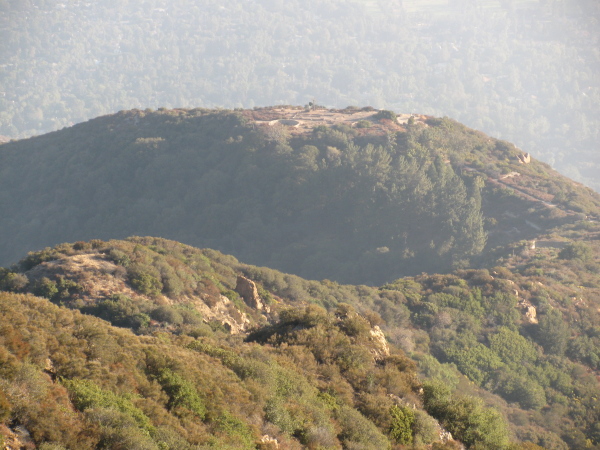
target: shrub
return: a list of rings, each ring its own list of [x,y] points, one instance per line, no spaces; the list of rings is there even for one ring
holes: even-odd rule
[[[104,391],[91,380],[77,379],[71,380],[63,380],[62,383],[68,390],[73,403],[78,410],[83,411],[96,408],[106,408],[118,411],[130,418],[140,427],[151,432],[153,428],[148,417],[126,397],[109,391]]]
[[[540,318],[536,334],[537,341],[543,346],[546,353],[562,356],[566,350],[570,333],[568,324],[565,321],[561,312],[556,309],[550,309],[544,314]]]
[[[171,263],[164,259],[154,262],[154,265],[160,274],[160,279],[163,285],[163,292],[168,296],[172,298],[178,297],[185,289],[184,283]],[[164,249],[160,248],[156,248],[156,252],[163,253]]]
[[[255,448],[254,439],[251,428],[241,420],[225,410],[215,421],[215,424],[218,431],[224,434],[230,440],[236,444],[236,449],[241,443],[241,448],[253,449]]]
[[[389,413],[391,417],[391,423],[389,433],[390,437],[399,444],[408,445],[412,444],[413,440],[413,432],[412,428],[415,421],[415,413],[410,409],[403,406],[393,405],[390,409]]]
[[[374,424],[357,411],[344,404],[335,412],[341,428],[339,437],[343,442],[345,448],[368,448],[385,449],[390,447],[389,441],[377,428]]]
[[[319,306],[310,303],[304,310],[297,308],[291,308],[281,311],[279,317],[281,325],[286,325],[301,326],[309,328],[322,324],[327,323],[329,320],[325,309]]]
[[[184,324],[189,325],[196,326],[200,326],[204,324],[201,314],[196,310],[192,308],[186,309],[188,308],[183,308],[178,311],[182,318]]]
[[[516,369],[520,368],[522,365],[535,363],[539,354],[533,343],[522,336],[516,331],[511,330],[505,327],[499,327],[497,332],[489,337],[490,349],[498,355],[502,360],[505,363]]]
[[[118,249],[114,248],[109,251],[108,256],[114,263],[122,266],[127,267],[131,264],[131,260],[129,256],[129,255]]]
[[[38,448],[40,450],[66,450],[68,449],[64,446],[60,444],[56,443],[43,442]]]
[[[438,428],[439,426],[436,420],[423,411],[419,410],[415,410],[414,413],[415,419],[412,428],[413,428],[414,440],[416,445],[423,444],[428,445],[439,439],[439,433]]]
[[[43,250],[38,252],[29,252],[26,257],[19,262],[19,266],[23,271],[27,271],[36,266],[44,262],[58,259],[60,257],[60,253],[54,249],[48,247]]]
[[[89,241],[89,243],[93,249],[99,249],[104,246],[105,242],[99,239],[93,239]]]
[[[487,449],[501,449],[506,447],[508,443],[508,427],[504,418],[495,410],[484,406],[482,399],[467,397],[453,398],[449,389],[440,382],[429,382],[424,384],[424,404],[426,411],[439,420],[442,425],[456,438],[469,447],[476,446]]]
[[[387,110],[381,110],[373,117],[378,120],[383,119],[388,119],[394,121],[398,118],[397,117],[396,115],[393,111]]]
[[[371,327],[368,321],[355,313],[344,318],[339,325],[342,330],[349,336],[354,337],[369,335]]]
[[[341,123],[333,126],[332,128],[345,134],[356,135],[356,131],[352,129],[352,127],[346,124]]]
[[[149,324],[150,318],[146,313],[147,309],[147,305],[134,300],[127,296],[120,294],[115,294],[109,299],[104,300],[95,307],[81,310],[84,312],[95,315],[110,322],[116,326],[130,328],[136,330],[145,327]]]
[[[77,241],[72,245],[73,249],[79,251],[90,250],[91,248],[91,244],[88,243],[83,241]]]
[[[546,397],[543,389],[539,384],[532,380],[518,375],[511,371],[501,371],[497,376],[497,386],[496,390],[502,397],[511,402],[518,402],[523,409],[538,409],[546,405]]]
[[[62,276],[59,276],[57,281],[56,286],[58,290],[57,294],[53,298],[54,301],[58,302],[69,299],[74,295],[82,291],[82,287],[76,282],[72,280],[66,278]]]
[[[295,432],[300,429],[301,425],[300,421],[291,414],[284,406],[284,402],[278,398],[274,398],[267,401],[264,410],[266,420],[278,426],[283,432],[291,435]]]
[[[37,296],[44,297],[52,300],[54,296],[58,294],[59,291],[56,282],[53,281],[46,277],[42,277],[41,279],[37,280],[34,284],[32,288],[32,293]]]
[[[443,344],[441,348],[445,355],[450,361],[455,363],[461,372],[478,385],[481,385],[488,380],[493,373],[504,365],[500,358],[494,352],[484,345],[473,340],[466,335],[462,335],[462,339]]]
[[[558,257],[562,259],[573,260],[577,259],[585,262],[591,260],[593,255],[592,249],[588,245],[583,242],[574,242],[569,244],[564,248],[560,252]]]
[[[26,275],[19,273],[15,273],[3,268],[0,268],[0,290],[5,290],[13,292],[18,292],[23,290],[27,285],[29,281]]]
[[[592,338],[583,334],[582,336],[578,336],[568,342],[568,353],[572,359],[578,360],[586,364],[595,369],[600,368],[600,340],[596,337]]]
[[[89,422],[100,425],[101,438],[97,448],[148,450],[154,450],[158,448],[149,435],[147,431],[139,428],[135,420],[129,415],[117,409],[102,407],[92,407],[85,410],[85,415]]]
[[[169,397],[169,401],[168,405],[170,409],[175,409],[181,407],[185,408],[191,411],[202,420],[206,417],[206,406],[196,390],[193,384],[178,374],[165,367],[158,375],[157,380]]]
[[[182,315],[174,308],[170,306],[161,306],[153,310],[150,315],[154,319],[158,321],[178,325],[182,324],[184,320]]]
[[[128,268],[128,272],[129,280],[133,288],[143,294],[153,297],[159,296],[163,288],[163,284],[160,280],[160,275],[154,267],[137,264]]]

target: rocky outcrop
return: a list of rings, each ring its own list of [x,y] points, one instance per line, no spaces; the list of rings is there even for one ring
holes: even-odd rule
[[[522,300],[518,302],[518,306],[524,313],[525,318],[529,324],[536,324],[538,323],[536,307],[530,302],[527,300]]]
[[[3,440],[4,445],[1,449],[10,450],[33,449],[37,447],[36,446],[28,430],[23,426],[17,426],[12,429],[4,425],[0,424],[0,436]]]
[[[383,332],[379,326],[375,325],[370,331],[370,338],[374,345],[371,351],[373,353],[375,360],[381,360],[390,355],[390,351],[388,343],[386,338]]]
[[[224,325],[232,334],[237,334],[245,332],[250,327],[250,321],[246,314],[240,312],[230,299],[223,295],[219,295],[218,299],[205,297],[207,298],[201,299],[197,297],[183,297],[184,303],[192,304],[200,313],[206,322],[217,321]]]
[[[279,442],[274,438],[268,435],[263,435],[258,446],[259,450],[276,450],[280,448]]]
[[[529,322],[529,323],[536,324],[538,323],[537,314],[535,306],[531,305],[526,308],[526,312],[525,315]]]
[[[255,283],[251,280],[243,276],[239,275],[237,279],[235,291],[241,296],[246,304],[250,307],[256,310],[260,311],[269,312],[268,306],[264,303],[259,294]]]
[[[529,164],[531,161],[531,157],[529,153],[525,153],[523,154],[519,154],[517,157],[520,163],[525,164]]]

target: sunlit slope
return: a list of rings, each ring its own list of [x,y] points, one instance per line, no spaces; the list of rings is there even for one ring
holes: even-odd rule
[[[95,440],[143,440],[149,448],[170,436],[180,449],[189,443],[210,442],[219,449],[228,435],[249,444],[265,434],[290,445],[324,442],[338,448],[339,443],[376,441],[379,449],[388,442],[416,447],[442,439],[443,427],[468,446],[505,449],[509,441],[530,442],[509,448],[584,449],[599,444],[598,423],[600,323],[600,227],[588,221],[562,227],[562,233],[512,248],[512,254],[488,269],[464,270],[399,279],[378,288],[307,280],[264,267],[251,266],[214,250],[203,250],[160,238],[140,237],[118,240],[67,243],[29,254],[11,270],[0,269],[0,289],[11,293],[0,293],[3,369],[0,373],[0,435],[23,425],[36,438],[68,443],[81,439],[83,448]],[[71,403],[78,413],[54,418],[56,402],[48,402],[46,395],[60,395],[63,409]],[[221,429],[224,416],[236,421],[235,433]],[[66,308],[98,317],[121,329],[116,329]],[[21,396],[23,383],[32,396]],[[35,301],[22,293],[46,297]],[[292,379],[296,389],[282,388]],[[360,426],[362,433],[354,434],[349,429]],[[117,415],[121,421],[103,421]]]

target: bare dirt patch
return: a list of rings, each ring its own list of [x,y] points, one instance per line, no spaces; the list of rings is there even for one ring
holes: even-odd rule
[[[107,298],[116,293],[121,293],[133,297],[139,296],[125,281],[125,272],[123,268],[106,259],[102,254],[81,254],[42,263],[36,266],[25,274],[31,281],[46,277],[54,279],[58,276],[63,276],[78,283],[82,288],[81,296],[86,302],[95,301],[102,298]]]
[[[411,117],[416,122],[426,123],[427,116],[420,115],[402,114],[398,115],[396,121],[385,119],[376,120],[375,117],[379,111],[371,108],[334,110],[335,109],[314,109],[298,107],[289,107],[285,106],[242,111],[243,116],[259,125],[270,126],[277,124],[286,126],[291,134],[304,134],[311,133],[316,126],[326,126],[345,125],[356,129],[362,134],[386,134],[390,132],[405,131],[405,126]],[[362,121],[370,122],[370,126],[365,128],[357,128],[357,124]]]

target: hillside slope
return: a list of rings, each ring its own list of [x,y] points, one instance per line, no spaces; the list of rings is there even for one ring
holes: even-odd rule
[[[369,319],[357,314],[352,306],[340,302],[329,312],[314,304],[278,297],[233,270],[242,266],[236,260],[213,251],[201,251],[170,241],[139,237],[125,242],[119,241],[64,244],[51,251],[31,255],[22,262],[23,273],[3,272],[0,283],[14,291],[33,291],[47,299],[0,291],[0,439],[10,450],[40,444],[40,448],[215,449],[385,448],[439,443],[439,448],[458,448],[440,423],[464,443],[502,449],[511,437],[502,415],[482,402],[418,381],[414,363],[400,350],[389,346],[372,313]],[[137,332],[119,328],[73,309],[101,317],[117,325]],[[254,332],[241,334],[243,327],[233,328],[237,323],[252,326]],[[426,410],[436,410],[434,419]]]
[[[0,243],[1,264],[12,264],[25,252],[66,241],[119,238],[135,235],[156,235],[233,254],[246,261],[311,278],[327,278],[342,282],[377,284],[424,271],[440,272],[479,263],[492,249],[548,232],[555,227],[599,216],[600,196],[560,175],[536,160],[523,164],[524,154],[512,145],[467,128],[450,120],[419,116],[397,116],[391,112],[352,108],[340,111],[288,107],[241,111],[175,110],[121,112],[40,137],[10,143],[0,146],[0,231],[11,238]]]
[[[488,270],[459,270],[447,275],[425,275],[400,279],[377,288],[305,280],[296,276],[245,264],[213,250],[201,250],[159,238],[79,242],[31,253],[13,268],[1,270],[2,339],[9,370],[0,374],[0,392],[5,394],[4,424],[23,425],[39,440],[59,440],[38,415],[53,417],[52,409],[42,412],[18,396],[18,368],[27,361],[30,373],[39,373],[28,386],[51,386],[41,371],[60,376],[64,401],[72,403],[79,426],[92,427],[87,436],[96,442],[141,438],[139,429],[126,436],[108,426],[93,408],[115,408],[146,427],[156,445],[168,435],[176,445],[206,443],[222,448],[226,436],[220,416],[241,422],[229,423],[251,448],[264,433],[288,446],[307,446],[384,448],[387,441],[417,449],[442,438],[440,425],[470,448],[514,448],[579,449],[600,447],[600,353],[600,226],[582,223],[564,228],[569,237],[540,240],[535,249],[515,245],[515,253]],[[66,308],[96,316],[138,335],[124,333]],[[129,398],[133,403],[118,403],[108,392],[140,394]],[[44,317],[63,316],[61,336],[49,338],[61,330]],[[77,353],[66,348],[71,331],[79,341]],[[201,382],[198,363],[215,377]],[[119,351],[104,340],[120,335]],[[25,297],[22,293],[33,293],[48,300]],[[235,394],[235,406],[222,403]],[[106,379],[106,365],[117,370]],[[77,403],[78,395],[88,395],[86,402]],[[301,389],[289,391],[290,381]],[[71,379],[93,380],[91,385]],[[217,388],[217,398],[207,394]],[[158,424],[168,428],[158,434]]]

